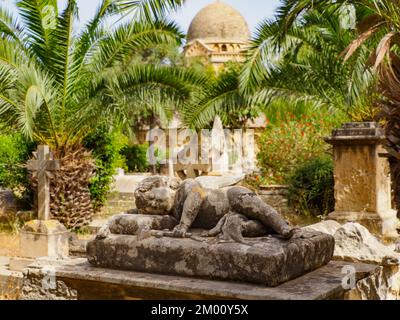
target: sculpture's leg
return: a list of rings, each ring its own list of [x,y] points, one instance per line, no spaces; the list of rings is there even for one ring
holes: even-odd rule
[[[177,195],[177,200],[175,216],[180,216],[180,222],[178,226],[174,229],[176,236],[180,237],[184,237],[186,233],[192,225],[196,218],[199,212],[204,199],[206,195],[200,184],[193,180],[187,180],[181,187]]]
[[[239,187],[232,187],[228,192],[228,197],[231,207],[234,211],[243,215],[250,219],[259,221],[267,228],[271,228],[278,234],[286,238],[290,238],[294,235],[295,229],[289,226],[275,209],[268,205],[260,198],[256,194],[245,188]]]
[[[228,215],[225,215],[218,223],[216,227],[215,227],[209,231],[204,232],[204,236],[213,237],[214,237],[221,233],[222,231],[222,229],[226,221]]]
[[[260,237],[275,233],[276,232],[272,229],[265,226],[260,222],[256,220],[249,220],[242,223],[242,233],[244,237]]]

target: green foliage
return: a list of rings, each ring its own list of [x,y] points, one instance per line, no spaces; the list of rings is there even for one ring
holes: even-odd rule
[[[331,157],[326,156],[312,159],[298,167],[289,179],[289,198],[290,204],[296,208],[302,214],[306,213],[314,216],[325,215],[333,211],[335,202],[334,197],[334,186],[333,161]]]
[[[374,76],[365,64],[370,55],[366,47],[362,46],[358,54],[345,63],[341,56],[346,49],[358,35],[354,28],[343,25],[343,20],[351,19],[345,12],[341,12],[331,8],[314,6],[315,1],[301,1],[283,0],[275,20],[265,20],[258,27],[250,47],[249,56],[240,78],[240,84],[243,92],[252,96],[252,100],[267,105],[277,100],[282,100],[294,104],[301,102],[305,102],[319,108],[323,107],[341,111],[346,113],[356,121],[371,121],[376,112],[373,106],[373,94],[375,82]],[[309,9],[289,23],[287,7],[297,2],[307,3]],[[366,13],[360,10],[356,12],[358,16],[362,16]]]
[[[201,129],[209,127],[217,115],[219,115],[224,125],[228,127],[237,128],[242,128],[248,119],[252,119],[258,116],[259,110],[256,105],[251,102],[248,96],[244,95],[240,90],[239,84],[239,76],[242,69],[242,65],[233,62],[228,64],[223,68],[218,75],[214,76],[208,75],[208,81],[202,84],[193,94],[194,97],[185,104],[181,111],[184,123],[192,128]],[[205,67],[202,72],[205,75],[209,74]]]
[[[324,142],[323,138],[331,134],[331,130],[340,124],[340,120],[331,113],[327,112],[319,112],[310,114],[296,115],[289,113],[277,113],[274,124],[268,121],[267,127],[261,136],[258,142],[260,150],[258,156],[259,167],[261,167],[264,183],[281,184],[285,184],[296,168],[304,162],[316,157],[320,157],[328,151],[329,145]]]
[[[32,142],[27,142],[21,134],[0,134],[0,188],[5,188],[13,190],[18,197],[28,196],[29,184],[28,173],[25,167],[26,162],[31,156],[35,146]]]
[[[92,179],[90,185],[90,191],[93,204],[95,211],[99,210],[105,203],[107,199],[107,195],[110,190],[111,184],[117,168],[126,168],[125,163],[125,159],[121,156],[120,151],[124,148],[127,143],[127,138],[117,132],[110,131],[103,125],[98,127],[98,129],[84,139],[84,147],[92,151],[93,157],[95,158],[96,170],[95,176]]]
[[[128,146],[124,147],[121,151],[121,154],[125,157],[126,161],[126,165],[128,169],[129,172],[147,172],[149,168],[149,164],[147,158],[147,151],[148,147],[147,143],[142,145],[138,145]]]
[[[139,1],[111,0],[102,0],[92,19],[80,30],[74,30],[79,11],[76,0],[69,0],[63,10],[55,0],[17,0],[17,11],[10,14],[4,10],[4,5],[0,5],[0,117],[9,125],[36,142],[46,144],[62,156],[68,151],[81,144],[85,136],[95,129],[98,123],[105,119],[130,126],[135,119],[132,114],[136,115],[150,109],[157,114],[167,114],[166,105],[178,106],[188,95],[188,85],[193,79],[192,74],[186,76],[185,70],[178,71],[168,66],[150,66],[146,63],[140,63],[132,58],[138,53],[159,45],[168,48],[179,47],[184,36],[175,22],[165,19],[164,15],[182,4],[184,0],[143,0]],[[120,23],[111,29],[106,29],[105,20],[110,17],[119,18],[124,14],[120,11],[133,13],[133,19],[127,23]],[[170,55],[167,49],[156,55],[156,60]]]

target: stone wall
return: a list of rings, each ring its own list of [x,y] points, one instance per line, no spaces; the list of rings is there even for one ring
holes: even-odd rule
[[[102,209],[101,214],[103,216],[109,216],[117,214],[128,211],[135,208],[135,203],[134,194],[132,193],[126,193],[112,192],[109,196],[105,207]]]

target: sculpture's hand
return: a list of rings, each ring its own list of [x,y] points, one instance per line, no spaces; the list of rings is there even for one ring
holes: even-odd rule
[[[182,224],[180,224],[176,226],[173,231],[173,237],[179,238],[183,238],[187,237],[188,229],[188,227]]]

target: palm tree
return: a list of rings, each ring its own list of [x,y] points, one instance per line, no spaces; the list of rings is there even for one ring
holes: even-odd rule
[[[380,110],[380,117],[384,120],[387,140],[387,149],[390,155],[390,161],[392,165],[392,174],[394,182],[394,189],[398,206],[398,214],[400,218],[400,64],[399,47],[400,21],[399,0],[316,0],[312,1],[300,0],[285,0],[279,12],[280,29],[279,33],[283,35],[301,17],[308,12],[317,8],[321,10],[342,10],[344,6],[351,6],[363,14],[357,16],[357,32],[356,39],[344,50],[344,61],[348,60],[361,51],[369,48],[369,59],[365,63],[365,67],[372,69],[378,78],[376,90],[379,94],[375,101]]]
[[[130,56],[145,48],[161,44],[179,45],[183,36],[175,23],[163,18],[164,13],[182,4],[184,0],[143,0],[139,1],[117,0],[103,0],[92,20],[80,31],[75,31],[74,26],[78,13],[77,0],[69,0],[65,8],[60,12],[56,0],[21,0],[17,2],[19,16],[14,16],[0,5],[0,116],[10,125],[30,139],[42,144],[48,144],[62,162],[62,166],[52,183],[52,215],[72,229],[87,224],[93,214],[87,185],[94,169],[91,154],[82,148],[82,140],[101,122],[130,124],[132,114],[139,114],[143,108],[153,108],[155,112],[163,114],[173,105],[181,105],[191,94],[191,87],[203,83],[204,79],[192,72],[179,68],[171,68],[167,66],[134,63]],[[104,22],[106,18],[120,14],[131,13],[136,19],[114,26],[113,30],[107,30]]]
[[[242,92],[248,95],[253,95],[253,100],[271,106],[291,104],[295,109],[298,104],[307,105],[312,109],[324,107],[336,112],[343,112],[350,117],[364,120],[372,118],[374,109],[373,104],[370,98],[374,80],[371,72],[363,67],[367,57],[365,48],[360,49],[360,54],[344,65],[340,55],[355,37],[355,31],[345,23],[350,17],[341,12],[331,9],[321,10],[314,8],[307,11],[296,19],[282,31],[283,20],[286,18],[282,12],[275,20],[265,20],[259,25],[251,43],[248,59],[240,78]],[[278,11],[283,11],[285,4]]]
[[[206,66],[202,66],[202,72],[209,79],[197,88],[191,99],[188,99],[180,110],[185,124],[192,128],[199,129],[207,128],[211,126],[214,119],[218,114],[225,126],[233,128],[243,128],[248,119],[257,118],[259,111],[258,106],[251,102],[250,98],[240,91],[239,78],[242,68],[241,64],[231,63],[226,65],[222,71],[218,74],[209,71]]]

